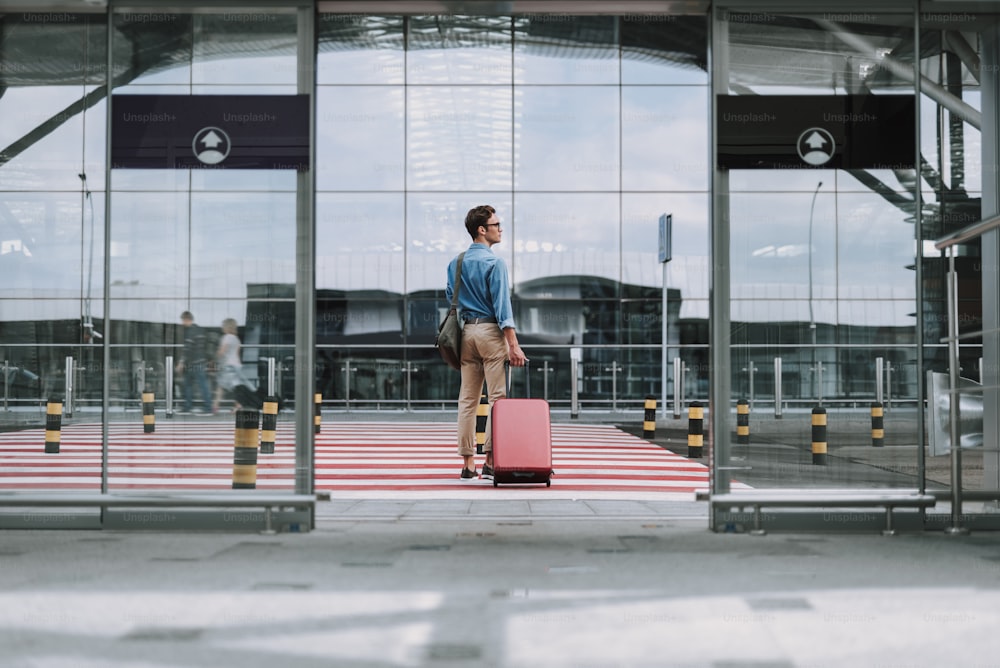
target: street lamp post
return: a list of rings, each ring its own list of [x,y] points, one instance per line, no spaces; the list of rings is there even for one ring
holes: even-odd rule
[[[817,341],[816,332],[816,323],[814,314],[813,299],[813,227],[814,211],[817,194],[823,183],[819,180],[813,195],[810,210],[808,233],[808,261],[809,283],[808,302],[809,310],[811,341],[811,383],[813,396],[816,396],[815,380],[816,378],[816,346]]]

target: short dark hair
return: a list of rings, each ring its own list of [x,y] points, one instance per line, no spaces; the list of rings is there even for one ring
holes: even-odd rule
[[[478,236],[478,227],[486,225],[489,220],[496,212],[495,208],[489,205],[480,205],[469,210],[465,220],[465,225],[468,232],[473,240]]]
[[[180,318],[183,320],[189,320],[193,321],[195,319],[194,318],[193,314],[189,311],[185,311],[181,314]]]

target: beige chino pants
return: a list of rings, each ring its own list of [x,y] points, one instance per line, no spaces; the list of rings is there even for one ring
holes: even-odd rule
[[[508,347],[502,332],[496,323],[484,323],[476,324],[466,323],[463,329],[461,363],[461,388],[458,403],[457,431],[458,451],[459,456],[473,456],[476,451],[475,431],[478,408],[485,379],[488,400],[490,407],[498,399],[506,396],[506,386],[505,363],[508,358]],[[492,450],[491,410],[487,417],[484,453]]]

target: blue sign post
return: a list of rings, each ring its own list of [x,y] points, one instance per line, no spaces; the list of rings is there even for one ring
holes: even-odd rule
[[[672,214],[663,213],[659,219],[659,261],[662,265],[661,346],[661,386],[662,390],[661,409],[661,414],[666,417],[667,393],[668,330],[668,309],[667,274],[667,263],[671,260],[672,250]]]
[[[670,261],[672,252],[672,214],[665,214],[660,215],[659,222],[659,262],[665,263]]]

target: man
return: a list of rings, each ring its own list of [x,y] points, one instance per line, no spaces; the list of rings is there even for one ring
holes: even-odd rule
[[[203,409],[205,413],[213,412],[211,395],[206,370],[208,360],[206,336],[202,328],[195,324],[193,315],[190,311],[186,311],[181,314],[181,320],[183,327],[183,346],[181,357],[176,366],[177,372],[183,374],[183,407],[180,413],[191,413],[193,408],[193,400],[194,386],[197,385],[203,402]]]
[[[473,242],[464,255],[458,302],[459,313],[464,323],[461,354],[461,388],[458,403],[458,454],[463,458],[462,481],[477,479],[475,460],[475,436],[476,418],[484,381],[490,406],[498,399],[506,396],[505,360],[513,366],[524,366],[526,358],[518,343],[510,296],[509,276],[504,261],[492,252],[492,246],[501,242],[502,226],[493,206],[483,205],[471,209],[466,216],[465,226]],[[492,479],[492,444],[490,418],[488,414],[484,447],[486,458],[482,472],[483,478]],[[448,301],[452,300],[457,256],[449,263],[446,296]]]

